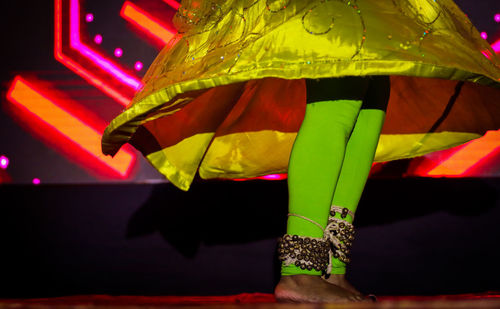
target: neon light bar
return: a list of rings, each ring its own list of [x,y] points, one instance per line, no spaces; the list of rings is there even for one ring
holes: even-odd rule
[[[165,44],[173,37],[177,30],[169,29],[158,21],[153,18],[144,11],[140,9],[128,1],[125,1],[120,14],[123,18],[140,28],[142,30],[148,33]]]
[[[101,134],[64,109],[59,106],[53,100],[42,93],[19,76],[17,76],[14,80],[7,96],[9,101],[21,108],[26,112],[36,115],[39,119],[51,127],[59,134],[68,139],[78,146],[83,152],[92,156],[96,164],[100,165],[104,165],[108,167],[122,178],[126,178],[130,173],[132,167],[136,160],[135,154],[126,150],[120,150],[114,158],[102,155],[100,146]]]
[[[95,52],[80,41],[80,13],[79,0],[70,0],[70,44],[71,48],[75,49],[101,67],[124,84],[130,87],[136,91],[142,86],[141,82],[137,79],[125,73],[116,65],[107,59]]]
[[[176,2],[178,1],[172,0],[163,0],[163,1],[176,10],[178,10],[180,6],[180,3]]]
[[[437,166],[425,174],[427,176],[465,176],[466,172],[474,167],[494,153],[500,146],[500,131],[489,131],[484,136],[467,144],[448,158],[444,160]]]
[[[128,105],[131,99],[126,97],[103,81],[97,77],[91,72],[80,65],[62,52],[62,0],[55,0],[55,43],[54,54],[55,58],[71,70],[108,95],[124,106]]]

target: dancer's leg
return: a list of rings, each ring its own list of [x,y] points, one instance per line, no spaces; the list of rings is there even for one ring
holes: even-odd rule
[[[364,111],[359,113],[357,117],[357,121],[353,134],[347,134],[347,143],[345,157],[346,163],[341,159],[341,163],[340,174],[344,173],[345,175],[333,182],[333,186],[338,188],[337,192],[345,192],[353,194],[348,188],[354,178],[348,177],[357,174],[361,174],[361,182],[359,182],[354,194],[359,196],[346,203],[342,193],[339,193],[338,199],[333,198],[337,204],[344,203],[343,207],[350,205],[357,205],[369,171],[373,157],[371,154],[371,159],[369,153],[375,151],[381,126],[385,115],[385,109],[388,99],[389,82],[388,77],[375,77],[376,81],[370,80],[371,87],[366,84],[367,79],[357,78],[353,78],[341,79],[339,84],[335,79],[335,85],[344,84],[340,87],[326,87],[310,82],[308,86],[308,102],[311,102],[309,90],[315,87],[317,91],[311,92],[313,99],[320,99],[333,93],[336,95],[330,97],[343,98],[356,98],[349,101],[357,101],[364,97],[366,92],[371,92],[364,100],[363,105]],[[360,300],[359,293],[342,277],[340,283],[336,285],[330,284],[334,289],[329,289],[322,286],[312,279],[316,279],[320,276],[314,276],[317,272],[306,271],[292,266],[282,267],[283,276],[276,291],[281,290],[281,292],[276,294],[278,298],[280,296],[290,299],[290,294],[283,293],[284,289],[290,291],[290,287],[298,287],[299,280],[306,280],[299,288],[303,295],[307,295],[308,300],[313,294],[322,301],[329,300],[339,301],[340,300]],[[317,237],[321,230],[313,224],[300,218],[292,217],[289,220],[288,233],[293,234],[315,236]],[[361,153],[365,151],[364,149],[360,150],[360,145],[359,141],[367,142],[366,138],[371,140],[368,144],[368,156],[363,156],[364,163],[359,166],[359,170],[352,169],[348,166],[356,165],[358,158],[353,153]],[[289,187],[291,191],[295,191],[295,183],[294,178],[300,179],[300,172],[294,176],[293,169],[296,160],[291,160],[290,165],[292,172],[289,176]],[[317,209],[322,214],[310,212],[308,217],[320,223],[323,228],[325,224],[323,210]],[[290,211],[307,217],[306,212],[303,211],[304,207],[312,207],[307,205],[308,198],[305,198],[302,206],[298,206],[298,210],[294,210],[294,203],[292,202]],[[329,137],[316,135],[320,142],[317,144],[324,145],[323,141],[330,141]],[[336,266],[334,273],[345,271],[345,266],[341,264]],[[328,280],[337,279],[342,275],[332,275]],[[294,144],[294,148],[293,152],[299,151],[301,147]],[[336,294],[337,298],[328,298],[329,293]],[[315,190],[311,190],[308,195],[316,195]],[[284,281],[284,278],[294,278],[295,280]],[[356,206],[348,206],[354,211]],[[352,293],[343,293],[347,290],[352,291]],[[301,160],[299,159],[296,164],[300,165]],[[288,286],[281,283],[288,282]],[[305,125],[304,132],[308,131]],[[328,191],[327,187],[321,190]],[[312,187],[320,188],[322,185]],[[371,91],[367,91],[367,88],[371,88]],[[339,286],[346,288],[341,290]],[[293,192],[290,197],[292,201]],[[302,142],[297,142],[299,146]],[[340,186],[340,182],[345,183]],[[310,108],[306,110],[314,110]],[[379,109],[374,111],[371,109]],[[298,181],[297,184],[302,185]],[[336,283],[335,281],[329,283]],[[299,137],[301,132],[299,131]]]
[[[350,100],[337,100],[316,102],[307,105],[305,117],[292,149],[288,172],[289,196],[289,212],[312,220],[322,227],[321,228],[307,220],[294,216],[288,217],[287,234],[323,238],[323,230],[327,223],[330,205],[342,164],[345,148],[361,106],[362,101]],[[292,264],[282,266],[281,272],[282,277],[275,290],[275,295],[279,301],[313,302],[343,302],[361,300],[356,294],[329,283],[321,279],[321,271],[302,269]]]
[[[369,87],[360,112],[353,130],[346,147],[345,155],[338,182],[333,196],[332,205],[348,208],[353,213],[355,213],[369,174],[372,165],[380,134],[385,118],[385,113],[389,97],[390,86],[389,77],[385,76],[371,77]],[[333,267],[332,274],[345,274],[345,263],[335,258],[332,261]],[[349,215],[344,219],[352,224],[353,218]],[[333,283],[338,283],[333,276]],[[339,214],[335,215],[340,218]]]
[[[346,145],[358,115],[361,104],[368,85],[367,79],[354,78],[326,79],[318,81],[306,80],[308,88],[308,103],[305,117],[292,150],[289,166],[289,173],[288,177],[290,201],[289,212],[302,217],[290,216],[288,222],[287,233],[318,238],[323,236],[323,229],[326,225],[332,196],[340,171]],[[288,263],[282,267],[282,277],[276,289],[275,294],[278,299],[283,300],[322,302],[337,302],[362,300],[362,296],[321,280],[319,271],[302,269]],[[319,227],[304,218],[312,219]]]
[[[361,101],[349,100],[329,101],[317,102],[307,105],[305,117],[292,149],[288,172],[289,198],[289,213],[298,214],[319,223],[324,229],[327,223],[330,205],[342,164],[345,148],[361,106]],[[298,217],[289,216],[287,227],[287,233],[296,235],[323,238],[323,231],[317,226],[310,222]],[[320,275],[322,272],[311,270],[303,270],[294,265],[282,266],[282,275],[292,275],[300,273]]]

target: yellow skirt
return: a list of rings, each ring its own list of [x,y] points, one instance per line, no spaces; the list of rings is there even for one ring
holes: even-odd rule
[[[114,155],[123,144],[128,142],[141,151],[150,162],[178,188],[188,190],[197,170],[202,178],[243,178],[286,172],[291,148],[304,116],[306,100],[305,78],[378,75],[391,75],[391,94],[385,123],[376,153],[375,161],[386,161],[417,156],[455,146],[479,137],[488,130],[500,128],[500,60],[467,18],[451,0],[250,0],[208,1],[183,1],[174,21],[179,32],[157,57],[144,77],[144,86],[125,110],[113,120],[104,133],[102,143],[103,154]]]

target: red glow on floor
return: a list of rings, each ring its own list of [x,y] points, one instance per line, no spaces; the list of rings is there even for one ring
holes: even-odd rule
[[[350,304],[308,304],[302,303],[288,304],[277,303],[273,294],[265,293],[244,293],[236,295],[218,296],[131,296],[123,295],[119,296],[107,295],[81,295],[45,298],[5,299],[0,300],[0,305],[16,305],[20,304],[29,308],[36,306],[75,306],[82,305],[88,308],[102,308],[102,306],[126,306],[132,308],[137,308],[137,306],[153,308],[162,308],[174,306],[181,308],[185,306],[207,306],[211,308],[225,308],[220,306],[234,305],[227,308],[235,308],[235,305],[241,305],[248,309],[261,304],[270,304],[264,308],[388,308],[498,308],[499,292],[484,292],[486,293],[422,296],[405,295],[399,296],[377,296],[378,303]],[[479,302],[488,306],[473,307]]]
[[[91,170],[122,179],[128,178],[136,161],[136,155],[129,150],[121,149],[114,158],[103,155],[101,151],[101,133],[94,127],[88,125],[89,122],[101,122],[97,118],[92,121],[83,122],[81,115],[86,113],[76,102],[57,103],[58,95],[51,91],[45,89],[41,86],[17,76],[14,80],[6,96],[15,108],[20,120],[30,127],[30,131],[44,139],[48,140],[70,159],[82,163]],[[66,107],[72,105],[78,109],[78,116]],[[87,113],[86,118],[92,118],[91,113]]]

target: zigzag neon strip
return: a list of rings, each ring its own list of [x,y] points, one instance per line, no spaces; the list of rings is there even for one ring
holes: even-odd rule
[[[19,76],[14,79],[11,87],[8,92],[7,97],[10,102],[23,110],[23,114],[29,113],[37,117],[46,124],[53,128],[55,134],[60,135],[77,146],[83,154],[93,158],[92,163],[112,170],[115,174],[121,178],[127,178],[136,160],[136,155],[129,151],[121,149],[114,158],[102,155],[100,146],[101,138],[101,134],[95,129],[91,127],[75,116],[69,111],[64,109],[57,104],[54,99],[42,93],[40,87],[36,87]],[[78,106],[80,112],[83,110]],[[77,156],[80,154],[76,153],[73,155]]]
[[[55,36],[54,57],[68,68],[105,93],[126,107],[131,99],[124,96],[119,92],[114,89],[91,72],[80,65],[62,52],[62,0],[55,0]]]
[[[124,84],[130,87],[135,91],[139,89],[142,85],[139,80],[125,73],[116,65],[112,62],[91,49],[80,41],[80,11],[79,0],[70,0],[70,46],[95,63],[104,70],[109,73]]]

